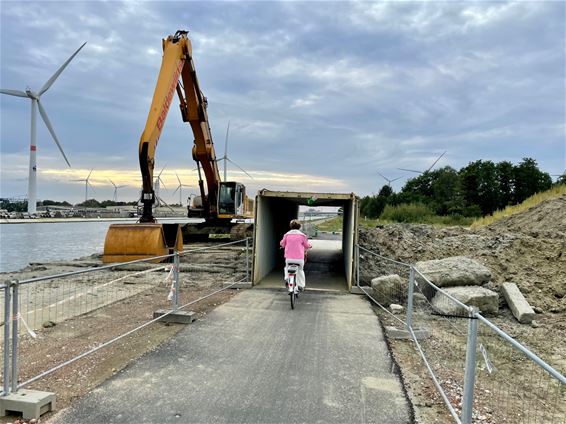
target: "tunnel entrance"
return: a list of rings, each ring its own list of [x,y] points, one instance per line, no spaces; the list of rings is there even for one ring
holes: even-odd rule
[[[304,224],[301,230],[307,234],[313,247],[309,252],[305,267],[307,288],[313,290],[338,291],[348,291],[352,285],[355,267],[354,254],[357,237],[358,208],[357,197],[353,194],[286,192],[262,190],[256,198],[254,234],[253,285],[264,288],[283,288],[284,253],[279,247],[279,242],[287,230],[290,220],[297,218]],[[316,233],[314,221],[326,218],[324,207],[330,207],[341,214],[343,218],[341,233]]]

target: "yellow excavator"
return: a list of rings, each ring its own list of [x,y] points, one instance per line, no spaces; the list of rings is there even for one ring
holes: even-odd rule
[[[192,47],[186,31],[180,30],[163,40],[163,58],[147,121],[139,143],[139,160],[143,185],[141,199],[143,211],[138,223],[132,224],[114,224],[110,226],[105,239],[103,262],[120,262],[170,254],[175,250],[182,251],[184,242],[205,238],[212,234],[243,234],[252,226],[232,221],[251,218],[253,206],[246,194],[245,187],[242,183],[221,181],[207,114],[207,100],[200,89],[192,56]],[[179,98],[182,120],[190,124],[194,137],[192,155],[197,165],[199,181],[200,196],[192,201],[188,208],[188,216],[204,218],[204,222],[184,225],[158,223],[153,215],[153,207],[156,201],[156,197],[153,186],[153,175],[156,149],[175,91]],[[203,173],[206,180],[206,188],[203,179]]]

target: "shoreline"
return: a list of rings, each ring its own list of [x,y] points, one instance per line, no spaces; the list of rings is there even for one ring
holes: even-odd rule
[[[112,218],[108,217],[106,218],[46,218],[24,219],[0,219],[0,224],[20,224],[51,223],[61,223],[84,222],[102,222],[125,221],[134,223],[138,221],[138,218],[120,217],[116,217]],[[191,219],[180,215],[180,217],[165,217],[159,218],[158,222],[164,220],[180,220],[186,222],[192,222]]]

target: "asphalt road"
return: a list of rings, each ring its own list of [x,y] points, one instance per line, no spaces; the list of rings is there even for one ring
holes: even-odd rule
[[[291,310],[286,292],[267,290],[247,290],[188,327],[157,350],[148,354],[77,402],[70,408],[55,415],[50,422],[59,423],[321,423],[410,423],[409,408],[398,377],[391,372],[391,364],[378,320],[365,299],[348,294],[302,293],[296,310]]]

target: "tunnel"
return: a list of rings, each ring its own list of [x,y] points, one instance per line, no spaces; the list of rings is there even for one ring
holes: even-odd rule
[[[310,206],[314,207],[329,206],[341,208],[343,219],[342,234],[319,234],[310,238],[313,248],[309,252],[305,267],[307,290],[349,291],[354,283],[356,259],[354,253],[357,242],[358,210],[358,199],[354,194],[272,191],[264,189],[260,191],[256,197],[255,209],[252,278],[253,287],[268,288],[283,288],[283,277],[284,257],[279,245],[280,240],[289,229],[289,222],[293,219],[299,219],[299,206]]]

